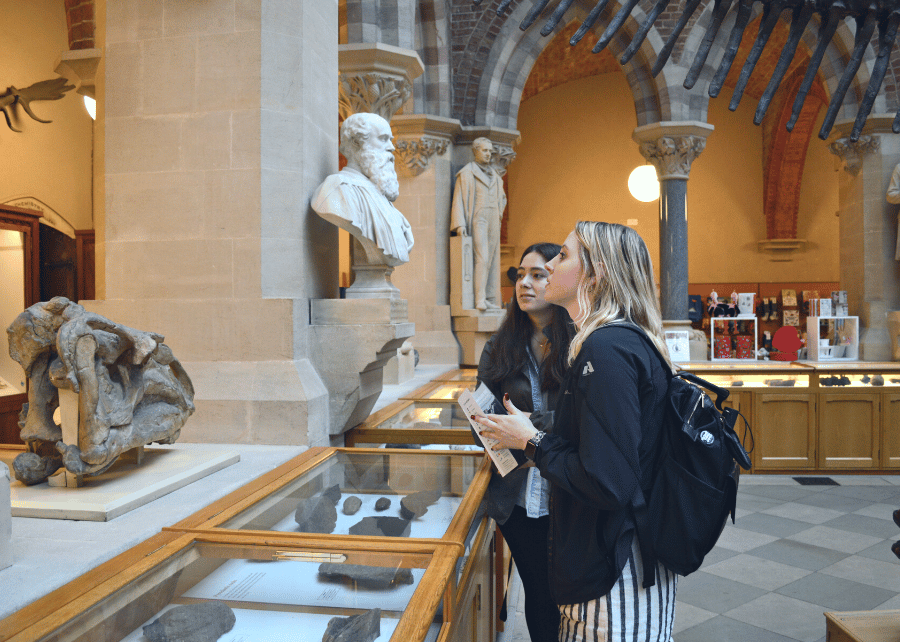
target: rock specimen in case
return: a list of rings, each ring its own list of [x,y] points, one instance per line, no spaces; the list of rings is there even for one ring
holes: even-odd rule
[[[332,486],[323,490],[319,493],[332,501],[332,503],[336,505],[339,501],[341,497],[341,493],[339,483]]]
[[[394,517],[380,516],[382,517],[365,517],[358,523],[350,527],[349,533],[353,535],[361,535],[403,537],[409,536],[410,530],[410,521]]]
[[[334,617],[329,621],[321,642],[372,642],[380,636],[380,609],[375,608],[362,614],[346,617]]]
[[[360,586],[372,589],[387,589],[397,585],[407,585],[413,583],[413,577],[410,569],[377,567],[364,565],[324,563],[319,566],[318,573],[327,579],[344,581],[349,580],[355,582]]]
[[[329,497],[323,494],[317,494],[310,498],[301,500],[295,513],[295,520],[298,524],[300,532],[329,534],[333,532],[337,519],[337,512],[335,504]]]
[[[342,512],[347,515],[353,515],[358,512],[362,504],[362,502],[359,498],[354,496],[349,496],[351,497],[346,498],[343,504]]]
[[[380,512],[385,510],[391,506],[391,500],[385,497],[381,497],[376,501],[375,506],[375,510]]]
[[[405,519],[412,519],[415,517],[420,517],[427,513],[428,507],[435,503],[441,496],[441,491],[437,490],[421,491],[408,495],[401,499],[401,504],[400,515]]]
[[[233,628],[236,620],[233,610],[221,601],[211,601],[179,606],[168,611],[149,624],[143,627],[143,635],[152,642],[213,642]]]

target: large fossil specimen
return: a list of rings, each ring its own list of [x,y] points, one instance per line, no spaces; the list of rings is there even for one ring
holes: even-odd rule
[[[900,0],[885,0],[866,2],[859,0],[713,0],[712,16],[703,39],[684,81],[684,87],[689,90],[696,84],[715,40],[729,10],[736,4],[736,16],[723,58],[709,85],[708,92],[711,97],[717,97],[734,61],[745,29],[750,21],[755,4],[762,3],[763,10],[758,33],[738,79],[729,107],[733,111],[737,109],[749,79],[782,13],[789,10],[791,18],[789,35],[765,91],[759,101],[754,120],[757,125],[762,122],[770,103],[790,64],[805,31],[814,15],[819,15],[818,39],[795,99],[787,130],[793,129],[828,47],[842,21],[852,19],[855,23],[855,43],[845,70],[832,96],[819,135],[823,140],[828,137],[849,88],[862,63],[865,52],[877,30],[877,47],[875,63],[850,136],[854,142],[858,139],[886,74],[900,19]],[[620,64],[626,64],[640,48],[654,22],[670,4],[676,11],[681,0],[656,0],[620,58]],[[669,36],[652,69],[655,77],[667,62],[679,36],[701,4],[701,0],[687,0],[676,26]],[[624,0],[622,6],[610,21],[592,51],[597,54],[606,47],[638,4],[638,0]],[[595,25],[610,0],[598,0],[570,41],[571,46],[577,44]],[[575,0],[559,0],[540,32],[545,37],[555,29]],[[551,0],[532,0],[533,7],[519,26],[525,31],[546,11]],[[502,0],[497,9],[498,15],[503,15],[513,0]],[[900,108],[892,125],[893,133],[900,133]],[[477,5],[483,0],[472,0]]]

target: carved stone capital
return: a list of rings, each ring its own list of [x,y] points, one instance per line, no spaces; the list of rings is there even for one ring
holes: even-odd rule
[[[424,68],[417,52],[377,43],[368,44],[339,45],[340,84],[339,89],[339,110],[341,117],[345,118],[354,113],[365,112],[375,113],[390,121],[393,116],[412,95],[412,80],[422,74]]]
[[[460,146],[470,146],[475,139],[482,137],[490,139],[494,149],[491,159],[491,165],[501,176],[505,175],[509,165],[516,157],[515,146],[520,142],[521,138],[519,131],[494,127],[474,126],[463,127],[455,143]],[[465,161],[471,160],[471,156]]]
[[[643,126],[636,128],[631,136],[638,145],[641,155],[656,168],[659,180],[674,179],[687,179],[693,162],[704,151],[707,137],[714,129],[709,124],[696,121],[674,122],[667,121]]]
[[[460,128],[460,124],[458,120],[423,114],[403,114],[392,118],[391,125],[395,138],[395,156],[400,162],[400,169],[412,176],[417,176],[425,170],[434,156],[445,154],[453,138]]]
[[[863,156],[867,154],[877,152],[880,147],[880,137],[869,135],[862,135],[855,143],[848,138],[839,138],[829,145],[829,150],[840,158],[845,163],[844,170],[854,176],[858,175],[862,165]]]

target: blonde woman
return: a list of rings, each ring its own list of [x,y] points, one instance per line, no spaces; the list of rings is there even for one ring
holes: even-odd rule
[[[545,299],[567,309],[578,329],[568,354],[569,369],[561,389],[552,432],[538,432],[525,415],[506,400],[509,416],[491,415],[476,418],[486,435],[500,440],[499,447],[522,449],[550,484],[549,587],[561,613],[559,640],[563,642],[590,640],[641,640],[669,642],[674,618],[676,576],[661,565],[645,576],[632,513],[644,505],[660,453],[661,427],[669,375],[674,371],[663,339],[661,314],[655,291],[652,264],[644,241],[630,228],[615,224],[581,221],[567,238],[561,252],[545,267],[551,274],[545,290]],[[653,351],[650,340],[666,359],[666,363]],[[638,326],[644,333],[625,326]]]

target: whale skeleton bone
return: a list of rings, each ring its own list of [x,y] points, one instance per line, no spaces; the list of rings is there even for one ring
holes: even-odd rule
[[[827,139],[852,81],[861,66],[866,49],[877,29],[877,48],[875,62],[850,135],[852,141],[858,140],[886,74],[900,21],[900,0],[880,0],[876,3],[857,0],[713,0],[712,16],[683,84],[686,89],[692,89],[702,72],[713,43],[732,5],[736,4],[736,15],[722,60],[709,85],[708,92],[712,98],[718,95],[735,59],[744,31],[748,24],[755,4],[761,3],[763,7],[758,34],[741,71],[728,108],[733,111],[737,109],[751,75],[782,13],[789,10],[791,18],[789,34],[768,84],[758,104],[753,123],[760,124],[792,60],[803,35],[813,16],[820,15],[817,42],[796,95],[787,129],[792,131],[830,43],[842,21],[852,18],[855,22],[855,43],[848,62],[832,96],[818,136]],[[640,48],[654,22],[671,2],[676,9],[681,0],[657,0],[618,61],[626,65]],[[676,24],[659,54],[652,69],[652,75],[656,77],[668,60],[680,34],[700,5],[702,0],[688,0]],[[637,5],[639,0],[624,0],[591,51],[597,54],[608,45]],[[574,46],[594,27],[610,0],[598,0],[569,42]],[[575,0],[560,0],[539,33],[544,36],[552,33]],[[550,0],[533,0],[533,6],[519,26],[526,31],[546,10]],[[502,0],[496,12],[500,16],[511,6],[512,0]],[[894,133],[900,133],[900,108],[891,125]],[[483,0],[472,0],[476,6]]]

